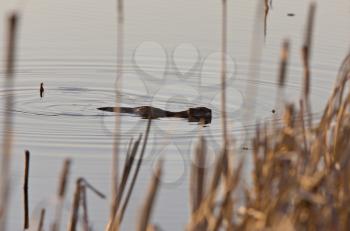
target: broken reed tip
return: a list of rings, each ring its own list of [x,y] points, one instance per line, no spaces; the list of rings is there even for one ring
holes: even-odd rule
[[[16,11],[12,11],[14,12],[9,13],[8,18],[10,23],[12,24],[16,24],[16,23],[18,19],[18,15]]]
[[[286,77],[286,73],[288,61],[289,53],[289,40],[287,39],[283,41],[280,57],[280,62],[279,79],[279,87],[284,87]]]

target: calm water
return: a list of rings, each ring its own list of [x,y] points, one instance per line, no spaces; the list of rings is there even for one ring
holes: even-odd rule
[[[116,75],[116,42],[115,1],[101,3],[92,0],[58,1],[15,1],[3,0],[0,4],[2,20],[10,8],[20,7],[22,11],[18,44],[18,55],[15,88],[9,90],[15,93],[14,155],[12,170],[12,185],[9,224],[11,230],[19,230],[22,225],[22,190],[24,150],[29,149],[32,154],[30,174],[30,209],[34,222],[42,207],[48,208],[48,217],[52,216],[59,172],[64,158],[70,156],[73,160],[72,172],[64,217],[68,216],[72,198],[73,183],[77,176],[82,176],[106,194],[110,192],[110,166],[112,148],[113,114],[98,112],[96,107],[113,105]],[[220,62],[220,1],[190,1],[132,0],[126,2],[125,23],[125,60],[122,99],[123,106],[153,105],[171,110],[182,110],[192,106],[205,106],[213,109],[213,119],[211,124],[203,128],[179,119],[164,119],[153,121],[146,158],[126,215],[123,230],[132,230],[154,165],[159,157],[165,158],[164,177],[152,220],[167,230],[178,230],[186,225],[188,218],[188,179],[191,154],[199,132],[208,138],[210,163],[212,162],[220,145],[221,130],[219,78]],[[272,119],[271,110],[275,107],[280,45],[285,38],[289,38],[292,45],[286,93],[286,101],[298,102],[301,89],[302,71],[299,52],[302,42],[308,4],[305,0],[290,1],[284,0],[274,1],[267,19],[267,32],[265,40],[261,31],[255,31],[255,35],[261,38],[262,50],[259,80],[247,81],[248,77],[253,30],[261,27],[256,25],[256,1],[236,0],[229,1],[228,44],[228,108],[230,119],[230,130],[236,139],[237,149],[245,142],[254,128],[255,121]],[[319,0],[317,10],[312,59],[312,95],[313,111],[317,116],[321,111],[336,78],[337,70],[349,47],[350,2],[346,0]],[[90,193],[88,197],[91,221],[95,230],[102,230],[108,217],[108,200],[101,200]],[[124,153],[129,139],[145,131],[146,121],[134,116],[122,116],[122,140]],[[257,89],[257,97],[250,111],[252,119],[248,121],[241,115],[247,104],[246,86]],[[44,81],[45,91],[44,99],[39,97],[39,84]],[[4,23],[0,23],[1,52],[3,51]],[[9,91],[1,86],[0,94],[2,99]],[[1,59],[1,85],[3,86],[3,59]],[[250,173],[247,169],[244,181],[248,181]],[[295,17],[288,17],[287,13],[294,13]],[[3,99],[0,110],[4,112]],[[277,117],[282,112],[277,107]]]

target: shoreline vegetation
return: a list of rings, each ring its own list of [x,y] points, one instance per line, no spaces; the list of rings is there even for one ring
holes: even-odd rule
[[[216,230],[350,230],[350,211],[348,207],[350,200],[350,144],[348,140],[350,135],[350,92],[347,88],[350,75],[350,53],[341,65],[336,83],[319,121],[312,121],[310,95],[310,57],[316,5],[311,3],[306,26],[305,41],[301,50],[304,72],[304,83],[299,105],[287,104],[283,98],[289,54],[289,41],[285,40],[282,44],[278,80],[278,99],[275,104],[284,108],[283,123],[279,125],[267,122],[256,125],[256,131],[251,140],[252,176],[252,185],[244,185],[241,180],[244,160],[233,160],[234,152],[226,121],[225,62],[227,27],[227,0],[222,0],[222,62],[221,85],[222,89],[223,147],[211,171],[205,168],[207,159],[206,141],[200,134],[197,146],[192,154],[195,161],[191,164],[190,179],[190,214],[185,230],[191,231]],[[28,204],[30,197],[28,189],[30,183],[29,178],[30,152],[26,151],[24,191],[24,230],[57,230],[91,230],[88,210],[87,191],[92,192],[102,199],[106,196],[89,183],[87,179],[80,177],[76,181],[68,227],[62,227],[62,211],[66,196],[71,166],[71,159],[65,159],[58,182],[57,201],[55,208],[42,208],[37,226],[32,228]],[[121,229],[124,214],[136,183],[146,149],[149,134],[153,121],[149,118],[144,135],[130,141],[124,164],[120,167],[117,134],[114,138],[111,191],[111,212],[105,231],[116,231]],[[8,230],[6,225],[10,187],[10,172],[12,137],[12,112],[14,95],[10,92],[5,99],[6,108],[4,116],[3,151],[1,158],[0,199],[0,231]],[[140,208],[136,227],[136,231],[166,230],[167,227],[158,227],[152,219],[152,213],[161,185],[163,160],[159,160],[151,178],[144,201]],[[6,58],[6,87],[13,88],[15,54],[15,46],[18,15],[14,12],[8,19]],[[123,22],[123,0],[117,0],[118,22],[118,45],[117,72],[118,84],[122,78]],[[269,6],[268,0],[264,0],[262,10],[266,16]],[[50,219],[44,216],[48,210],[54,210],[54,216]],[[115,127],[119,133],[119,118]],[[258,74],[252,70],[252,79]],[[117,104],[121,101],[117,92]],[[117,87],[121,91],[121,83]]]

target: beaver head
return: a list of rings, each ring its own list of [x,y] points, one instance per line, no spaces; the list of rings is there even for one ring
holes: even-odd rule
[[[211,123],[212,114],[211,109],[204,107],[197,107],[193,108],[189,108],[188,111],[188,118],[190,122],[199,122],[203,121],[206,124]]]

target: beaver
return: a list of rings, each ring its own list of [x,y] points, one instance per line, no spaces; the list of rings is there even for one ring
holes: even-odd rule
[[[101,107],[96,109],[111,112],[115,112],[133,114],[137,115],[145,119],[149,118],[154,119],[166,117],[170,117],[183,118],[188,119],[189,122],[203,122],[206,124],[211,123],[211,118],[212,116],[211,109],[204,107],[198,107],[190,108],[186,110],[182,111],[173,112],[150,106],[141,106],[137,107]]]

